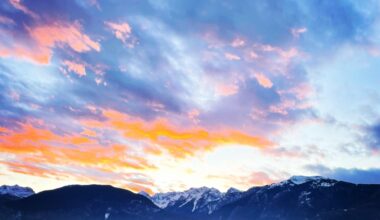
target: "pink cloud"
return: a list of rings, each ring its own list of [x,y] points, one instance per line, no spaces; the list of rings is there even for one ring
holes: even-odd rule
[[[88,2],[90,5],[95,7],[99,10],[101,10],[101,8],[99,2],[96,0],[88,0]]]
[[[272,81],[267,77],[264,74],[260,73],[255,73],[254,76],[259,84],[263,87],[266,88],[271,88],[273,85]]]
[[[50,59],[51,54],[47,52],[49,51],[42,51],[38,49],[32,50],[34,49],[21,45],[16,45],[13,47],[6,47],[10,45],[0,45],[0,57],[10,57],[25,58],[33,61],[40,64],[48,64]]]
[[[237,48],[237,47],[241,47],[245,45],[245,41],[243,39],[239,38],[235,38],[231,43],[231,46]]]
[[[220,84],[218,85],[217,86],[217,93],[220,95],[225,96],[229,96],[235,94],[236,94],[239,89],[239,87],[235,84]]]
[[[187,112],[187,114],[188,118],[195,123],[198,123],[199,121],[198,116],[199,118],[200,112],[198,109],[193,109]]]
[[[278,93],[282,96],[289,94],[294,95],[297,99],[301,101],[309,97],[314,94],[314,90],[312,86],[310,84],[306,83],[301,83],[297,85],[286,90],[279,90]]]
[[[369,47],[368,46],[367,51],[371,56],[378,57],[380,56],[380,49],[376,47]]]
[[[306,32],[307,32],[307,28],[303,27],[301,28],[292,28],[291,31],[291,35],[292,33],[293,37],[298,38],[300,37],[300,35]]]
[[[121,40],[123,43],[130,47],[133,47],[133,43],[127,43],[127,40],[130,39],[132,31],[132,29],[130,25],[126,22],[122,23],[106,22],[105,21],[105,25],[112,30],[112,31],[117,39]]]
[[[21,0],[9,0],[10,4],[17,9],[21,11],[35,19],[39,18],[38,17],[38,15],[30,10],[25,6],[21,3]]]
[[[299,55],[299,51],[295,48],[291,48],[287,50],[279,47],[271,46],[273,45],[263,44],[255,44],[254,46],[258,48],[260,50],[264,52],[272,52],[276,53],[282,58],[286,60],[290,59]]]
[[[227,60],[236,61],[241,59],[239,56],[231,53],[226,52],[228,53],[225,53],[224,55]]]
[[[291,48],[288,50],[280,50],[278,51],[281,57],[287,60],[297,56],[298,54],[299,56],[299,51],[295,48]]]
[[[79,76],[81,77],[86,75],[86,72],[85,65],[80,63],[75,62],[66,60],[65,61],[64,59],[63,64],[67,67],[68,71],[73,72]]]
[[[253,51],[250,51],[248,54],[249,58],[252,59],[257,59],[259,57],[257,53]]]
[[[54,47],[61,47],[66,45],[77,52],[86,52],[91,50],[100,51],[100,44],[94,41],[86,34],[82,33],[81,26],[79,23],[67,24],[57,22],[51,25],[41,25],[33,27],[27,27],[30,37],[34,44],[30,43],[20,43],[8,45],[9,44],[0,45],[0,56],[12,56],[18,58],[26,58],[31,60],[40,64],[48,64],[50,61],[53,51],[52,51]],[[12,32],[4,32],[5,36],[11,36]]]
[[[84,52],[92,50],[100,51],[100,44],[94,41],[87,35],[81,32],[81,27],[79,23],[69,24],[64,24],[56,23],[52,25],[44,25],[35,27],[29,29],[29,33],[32,38],[36,41],[41,48],[50,48],[57,45],[61,44],[65,44],[77,52]]]
[[[208,48],[210,49],[214,49],[221,48],[225,46],[225,42],[221,39],[215,31],[211,29],[210,29],[203,33],[202,34],[202,39],[208,44]]]
[[[0,24],[11,25],[15,24],[15,22],[10,18],[0,15]]]
[[[277,105],[271,105],[269,109],[270,112],[279,114],[284,115],[288,115],[288,110],[294,108],[296,104],[294,101],[288,100],[281,103]]]
[[[279,114],[284,115],[288,115],[289,110],[304,109],[306,109],[311,108],[311,104],[307,102],[303,102],[289,99],[285,99],[280,103],[275,105],[271,105],[269,109],[270,112]]]
[[[20,94],[19,93],[15,91],[11,91],[9,94],[9,97],[14,101],[19,101],[20,99]]]
[[[253,120],[260,120],[266,117],[267,116],[267,112],[264,111],[257,108],[252,108],[252,109],[249,115]]]
[[[252,172],[250,176],[249,183],[255,185],[265,185],[270,184],[276,181],[272,179],[266,174],[266,173],[258,171],[259,172]]]

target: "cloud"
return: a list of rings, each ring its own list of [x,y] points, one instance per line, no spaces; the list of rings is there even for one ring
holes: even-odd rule
[[[264,87],[265,88],[270,88],[274,85],[273,84],[270,79],[265,76],[264,74],[260,73],[255,73],[254,76],[260,85]]]
[[[22,1],[20,0],[9,0],[10,4],[17,9],[21,11],[35,19],[37,19],[39,16],[35,13],[22,4]]]
[[[241,59],[238,55],[231,53],[227,53],[229,52],[225,53],[224,55],[227,60],[236,61],[237,61]]]
[[[368,126],[365,130],[365,137],[363,137],[364,142],[370,149],[375,150],[380,150],[380,123],[375,123],[374,125],[370,126]]]
[[[252,172],[250,178],[249,183],[253,185],[259,185],[259,186],[263,185],[267,185],[272,183],[276,181],[274,180],[268,176],[269,175],[263,172]]]
[[[217,93],[220,95],[224,96],[228,96],[236,94],[238,92],[239,88],[236,84],[218,84],[216,90],[217,88]]]
[[[167,119],[157,119],[153,121],[147,121],[112,110],[104,110],[105,121],[92,119],[82,120],[78,125],[81,132],[77,132],[66,127],[66,134],[61,134],[54,132],[54,124],[47,124],[40,120],[31,120],[20,124],[19,128],[12,129],[1,127],[0,136],[1,164],[7,167],[8,171],[26,175],[36,175],[41,177],[62,179],[75,178],[81,181],[108,183],[120,185],[117,181],[120,175],[132,172],[142,173],[157,169],[156,165],[148,159],[152,156],[174,158],[181,160],[226,144],[231,145],[241,145],[260,149],[270,147],[273,143],[262,137],[255,136],[236,130],[228,128],[213,130],[196,126],[184,128],[177,125]],[[124,187],[151,189],[155,185],[151,183],[143,183],[139,180],[129,179],[124,180],[131,182]],[[69,172],[72,168],[76,172]]]
[[[291,30],[291,34],[294,36],[292,37],[299,38],[303,33],[307,32],[307,28],[303,27],[301,28],[292,28]]]
[[[108,128],[113,129],[119,132],[127,139],[145,141],[148,145],[159,146],[159,149],[169,152],[173,156],[180,158],[193,155],[199,152],[208,151],[221,145],[228,144],[235,144],[260,148],[265,148],[272,145],[271,141],[259,136],[255,136],[236,130],[227,128],[215,130],[210,130],[200,127],[181,128],[168,120],[163,118],[152,121],[147,121],[137,118],[132,118],[131,116],[112,110],[105,110],[103,113],[107,119],[107,123]],[[85,120],[82,125],[88,128],[100,128],[104,126],[104,122],[89,120]]]
[[[37,44],[42,50],[56,46],[59,46],[59,44],[66,44],[76,52],[84,52],[92,50],[100,51],[100,44],[92,39],[81,31],[82,26],[77,22],[71,24],[59,23],[55,23],[51,25],[43,25],[29,28],[29,33],[31,37]]]
[[[236,38],[232,41],[231,46],[234,47],[241,47],[245,45],[245,41],[243,39],[239,38]]]
[[[70,23],[63,23],[59,21],[49,25],[44,24],[31,27],[27,27],[28,36],[32,42],[23,42],[15,44],[0,44],[0,56],[6,57],[7,56],[26,58],[41,64],[48,64],[52,56],[54,47],[60,47],[67,46],[76,52],[82,53],[93,50],[100,51],[100,44],[92,39],[81,31],[82,27],[78,22]],[[4,36],[12,38],[10,37],[14,33],[10,31],[6,31]]]
[[[96,137],[83,134],[72,134],[62,136],[54,133],[47,128],[45,124],[26,123],[21,125],[19,130],[1,129],[0,144],[2,155],[9,155],[8,159],[2,157],[2,163],[6,165],[12,171],[29,175],[52,176],[58,176],[62,173],[61,169],[53,168],[59,166],[65,166],[67,170],[71,167],[76,167],[77,171],[72,173],[66,173],[67,176],[75,176],[80,170],[87,169],[96,172],[101,172],[111,176],[117,170],[123,170],[122,173],[147,169],[155,169],[155,165],[150,164],[146,159],[126,154],[131,149],[126,145],[115,143],[109,146],[103,146],[98,142]],[[94,180],[101,181],[102,178],[97,178],[93,177]],[[43,170],[42,167],[50,167]],[[17,161],[16,165],[13,160]]]
[[[0,15],[0,24],[10,25],[14,25],[15,23],[12,19],[4,16]]]
[[[122,23],[106,22],[105,21],[105,25],[112,30],[112,31],[117,39],[121,40],[125,45],[126,43],[127,45],[127,40],[129,40],[131,36],[132,30],[131,26],[126,22]],[[128,44],[131,47],[133,47],[133,44],[131,43]]]
[[[63,64],[66,66],[68,71],[76,73],[77,75],[81,77],[86,75],[86,70],[84,65],[80,63],[77,63],[72,61],[66,60],[65,61],[64,59]]]
[[[344,181],[360,184],[380,184],[380,169],[378,168],[363,169],[353,168],[349,169],[345,168],[329,168],[322,165],[311,165],[306,168],[317,173],[320,175],[339,180]]]
[[[127,22],[123,23],[117,23],[109,22],[105,22],[106,26],[108,26],[114,33],[116,38],[117,38],[125,43],[125,42],[129,37],[132,31],[132,30],[130,26]]]

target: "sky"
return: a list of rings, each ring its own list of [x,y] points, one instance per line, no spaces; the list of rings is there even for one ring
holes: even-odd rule
[[[283,180],[293,175],[318,175],[358,183],[380,183],[380,1],[337,0],[283,1],[265,0],[250,1],[200,0],[188,1],[166,0],[69,0],[3,0],[0,5],[0,183],[29,186],[38,191],[54,188],[69,184],[109,184],[137,192],[142,190],[151,193],[184,190],[192,187],[209,186],[225,191],[231,186],[242,190]]]

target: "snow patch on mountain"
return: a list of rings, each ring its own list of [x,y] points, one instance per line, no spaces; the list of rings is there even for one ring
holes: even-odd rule
[[[339,181],[319,176],[293,176],[288,179],[277,183],[261,187],[254,187],[244,192],[237,190],[239,189],[231,188],[223,193],[214,188],[203,187],[197,188],[191,188],[188,190],[180,192],[176,192],[158,193],[152,196],[139,192],[143,195],[149,198],[159,207],[163,209],[190,212],[204,213],[211,214],[223,206],[253,193],[264,193],[269,189],[273,189],[277,187],[293,187],[304,184],[308,184],[310,190],[321,187],[332,187]],[[307,206],[311,206],[310,202],[309,193],[305,192],[299,198],[301,204],[306,204]]]
[[[20,198],[24,198],[34,194],[34,190],[28,187],[23,187],[16,185],[11,186],[9,185],[3,185],[1,186],[0,187],[0,195],[10,195],[15,196]]]
[[[202,187],[198,188],[191,188],[188,190],[182,192],[178,192],[158,193],[149,198],[159,207],[164,209],[177,208],[175,209],[188,207],[188,205],[191,205],[191,212],[201,212],[210,214],[223,205],[241,198],[242,192],[234,188],[230,188],[227,192],[223,193],[218,190],[214,188]]]
[[[288,180],[290,181],[297,185],[312,181],[319,181],[325,178],[321,177],[322,176],[293,176]]]
[[[285,186],[294,186],[299,185],[310,182],[312,183],[312,187],[331,187],[338,181],[327,178],[319,176],[293,176],[288,179],[280,182],[269,185],[269,189],[270,188]]]
[[[191,202],[193,203],[193,209],[191,210],[195,211],[196,210],[198,206],[203,205],[203,203],[207,203],[212,201],[217,200],[222,196],[221,192],[214,188],[201,187],[199,188],[191,188],[188,190],[181,192],[158,193],[151,197],[152,201],[158,206],[161,208],[166,208],[166,207],[175,205],[178,201],[182,203],[178,205],[178,207],[182,207]],[[205,198],[205,199],[202,204],[198,203],[200,199],[203,199],[201,198]]]
[[[150,195],[146,192],[145,191],[141,191],[139,192],[138,193],[138,194],[143,196],[149,199],[151,199]]]

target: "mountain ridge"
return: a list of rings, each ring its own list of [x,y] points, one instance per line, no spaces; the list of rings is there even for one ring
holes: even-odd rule
[[[248,219],[269,220],[287,220],[310,219],[314,220],[335,219],[380,219],[380,185],[374,184],[355,184],[317,176],[312,177],[300,176],[294,176],[286,180],[263,186],[255,186],[245,191],[241,191],[231,188],[224,193],[216,189],[207,187],[193,188],[180,192],[157,193],[151,196],[141,192],[135,193],[108,185],[71,185],[51,190],[43,191],[24,198],[11,199],[0,205],[0,219],[104,219],[108,220],[117,219],[149,219],[166,220],[177,219],[244,220]]]

